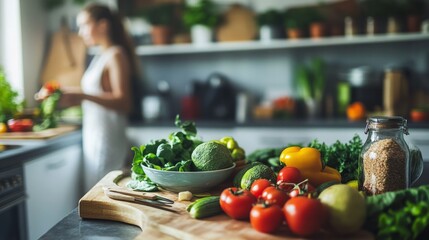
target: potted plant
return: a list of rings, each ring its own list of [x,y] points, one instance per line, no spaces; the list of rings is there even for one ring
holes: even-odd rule
[[[307,21],[309,29],[309,34],[311,38],[317,38],[324,37],[326,34],[326,28],[325,19],[324,17],[317,9],[313,8],[307,8],[306,11]]]
[[[276,10],[272,9],[261,13],[257,15],[257,21],[259,25],[260,29],[260,40],[264,41],[273,39],[281,37],[280,36],[280,30],[279,30],[281,26],[282,16],[280,12]]]
[[[308,25],[305,8],[295,8],[285,11],[284,16],[284,22],[286,29],[286,34],[289,39],[296,39],[304,37],[306,35],[305,30],[307,29]]]
[[[175,5],[170,3],[165,3],[163,4],[158,4],[143,11],[142,16],[145,19],[152,25],[151,35],[152,37],[152,43],[156,45],[161,45],[170,43],[170,37],[171,29],[170,27],[173,21],[174,17],[175,9]]]
[[[201,0],[193,4],[186,4],[183,15],[183,21],[185,25],[191,30],[191,38],[193,43],[199,45],[203,45],[208,43],[212,41],[213,29],[216,25],[218,21],[218,17],[213,4],[210,0]]]
[[[311,118],[318,117],[321,112],[321,106],[323,98],[323,94],[325,89],[325,66],[324,61],[318,58],[313,58],[310,65],[311,66],[299,65],[297,69],[296,76],[297,89],[299,93],[307,108],[307,115]]]

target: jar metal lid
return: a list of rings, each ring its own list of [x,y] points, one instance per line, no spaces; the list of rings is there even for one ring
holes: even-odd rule
[[[390,129],[401,128],[407,136],[408,134],[407,120],[400,116],[394,116],[390,117],[382,116],[374,116],[376,117],[371,117],[367,119],[366,123],[367,123],[365,130],[365,134],[367,133],[369,129]]]

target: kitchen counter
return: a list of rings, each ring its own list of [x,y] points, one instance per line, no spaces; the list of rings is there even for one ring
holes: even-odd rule
[[[210,120],[203,119],[191,120],[195,122],[197,127],[224,128],[244,128],[248,127],[277,128],[293,127],[312,128],[356,128],[365,129],[366,121],[350,121],[346,119],[336,118],[338,119],[296,119],[274,120],[251,120],[243,122],[230,121]],[[167,120],[155,120],[151,121],[147,120],[143,121],[132,121],[130,125],[132,127],[175,127],[174,123],[174,119],[169,119]],[[407,125],[411,129],[429,129],[429,122],[415,122],[409,121]]]
[[[78,209],[76,208],[69,214],[46,233],[39,239],[49,240],[52,239],[58,240],[63,239],[89,239],[93,240],[104,239],[133,239],[141,233],[141,229],[139,227],[119,222],[103,220],[95,220],[93,219],[89,220],[81,219],[78,213]]]
[[[14,165],[18,165],[30,160],[34,158],[51,152],[54,150],[68,146],[72,144],[79,143],[81,142],[81,130],[75,130],[75,131],[67,133],[45,140],[8,140],[0,139],[0,144],[9,145],[13,146],[12,148],[4,151],[0,152],[0,169],[9,167]]]

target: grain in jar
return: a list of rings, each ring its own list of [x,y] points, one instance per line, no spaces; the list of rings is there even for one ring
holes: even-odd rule
[[[374,195],[397,190],[404,189],[409,187],[409,155],[410,157],[409,149],[403,137],[404,133],[408,134],[405,118],[399,117],[372,117],[367,120],[367,125],[365,131],[368,135],[367,139],[362,148],[359,161],[358,175],[359,189],[363,191],[368,195]]]

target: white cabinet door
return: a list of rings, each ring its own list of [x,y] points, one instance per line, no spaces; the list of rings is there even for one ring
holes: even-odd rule
[[[28,162],[24,164],[24,173],[25,185],[28,198],[26,202],[27,212],[28,235],[30,240],[37,239],[73,210],[77,207],[78,201],[81,196],[81,177],[80,173],[81,159],[81,145],[73,145],[58,150]]]

